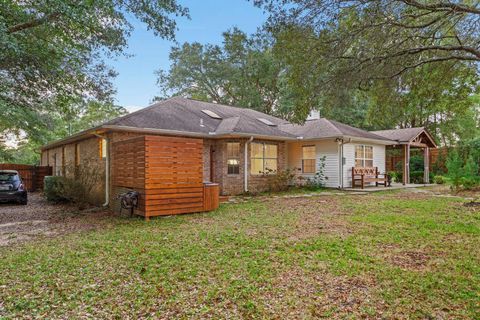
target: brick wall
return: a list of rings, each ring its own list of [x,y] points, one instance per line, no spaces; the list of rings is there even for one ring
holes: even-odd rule
[[[41,165],[47,165],[52,166],[53,176],[61,176],[65,174],[68,177],[73,177],[73,170],[75,163],[75,152],[76,144],[78,144],[80,153],[79,162],[80,166],[88,167],[87,172],[95,172],[98,176],[96,186],[91,193],[91,199],[88,200],[96,204],[101,204],[104,202],[105,184],[105,159],[101,158],[99,152],[99,144],[100,139],[96,137],[92,137],[72,143],[42,151],[41,161]]]
[[[213,182],[219,183],[220,187],[220,191],[222,195],[234,195],[244,193],[244,173],[245,167],[244,163],[245,159],[245,143],[247,143],[248,139],[222,139],[210,143],[209,148],[213,145],[214,151],[214,168],[215,176]],[[228,174],[227,161],[227,142],[240,142],[240,158],[239,174]],[[248,173],[248,190],[251,192],[258,192],[266,190],[267,184],[267,180],[265,176],[250,173],[250,145],[247,149]],[[286,167],[286,146],[285,142],[262,140],[254,140],[254,142],[262,142],[274,144],[278,145],[278,170],[284,170]],[[210,170],[208,167],[208,178],[210,175]],[[210,168],[210,159],[208,162]]]
[[[210,171],[211,165],[211,161],[213,161],[214,174],[213,181],[211,181],[219,184],[222,195],[234,195],[244,193],[244,157],[245,144],[248,139],[205,139],[203,157],[204,161],[203,174],[204,181],[210,181],[211,175]],[[96,167],[100,176],[98,186],[92,193],[93,202],[97,204],[103,204],[105,193],[104,189],[105,181],[105,159],[100,157],[99,152],[100,137],[92,137],[77,142],[54,148],[49,149],[42,152],[42,165],[49,165],[53,167],[56,162],[56,167],[53,168],[54,175],[62,175],[62,158],[65,153],[65,163],[72,166],[75,162],[75,144],[80,144],[80,164],[88,164]],[[227,169],[227,142],[240,142],[240,161],[239,174],[228,174]],[[250,147],[248,147],[248,189],[252,192],[257,192],[264,191],[266,187],[266,177],[259,175],[254,175],[250,174]],[[278,145],[278,169],[283,171],[286,167],[286,146],[285,142],[262,140],[254,140],[254,142],[264,142]],[[142,133],[122,132],[110,132],[106,135],[110,142],[106,151],[110,153],[110,147],[112,143],[143,135]],[[116,197],[120,190],[112,190],[112,179],[110,179],[110,203],[112,206],[117,202]],[[210,159],[210,150],[213,150],[213,155],[214,159]],[[61,148],[65,148],[64,153]],[[67,176],[71,173],[66,172]]]

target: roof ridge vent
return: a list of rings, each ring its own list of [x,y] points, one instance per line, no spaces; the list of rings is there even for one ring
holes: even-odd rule
[[[217,119],[221,119],[223,118],[216,113],[212,111],[207,109],[204,109],[200,111],[202,111],[202,112],[212,118]]]

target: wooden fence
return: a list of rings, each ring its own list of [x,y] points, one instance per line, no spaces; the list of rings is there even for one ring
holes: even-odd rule
[[[438,148],[429,148],[429,155],[430,171],[440,169],[446,172],[445,161],[448,155],[448,148],[444,147]],[[402,168],[403,162],[403,154],[400,152],[396,152],[399,154],[390,153],[388,148],[387,150],[386,159],[386,168],[387,172],[393,171],[397,171],[397,167]],[[416,149],[412,149],[412,154],[414,153]],[[419,152],[423,155],[423,151],[420,150]],[[443,158],[438,161],[441,156]]]
[[[52,175],[52,167],[48,166],[38,166],[19,164],[0,164],[0,170],[14,170],[18,171],[21,177],[26,189],[31,192],[35,191],[38,189],[43,189],[43,181],[45,176]]]

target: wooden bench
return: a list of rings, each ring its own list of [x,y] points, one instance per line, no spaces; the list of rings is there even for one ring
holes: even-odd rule
[[[376,186],[380,185],[384,185],[385,187],[389,186],[388,174],[382,174],[378,172],[378,167],[352,167],[352,189],[359,185],[356,183],[359,182],[362,189],[363,189],[365,185],[374,182]]]

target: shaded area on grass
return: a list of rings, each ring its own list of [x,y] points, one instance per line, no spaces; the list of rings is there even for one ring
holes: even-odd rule
[[[244,203],[225,205],[215,212],[155,219],[149,222],[110,217],[113,228],[102,228],[49,240],[0,249],[0,272],[3,276],[0,280],[0,317],[40,317],[63,318],[70,317],[245,318],[390,317],[421,318],[474,318],[478,316],[479,269],[480,221],[478,211],[464,207],[461,199],[435,198],[428,194],[405,191],[363,195],[337,195],[299,198],[253,198]]]

